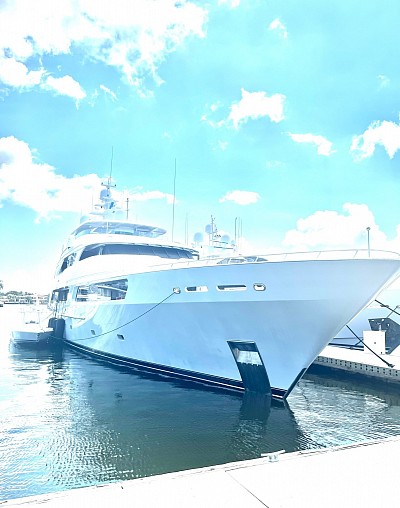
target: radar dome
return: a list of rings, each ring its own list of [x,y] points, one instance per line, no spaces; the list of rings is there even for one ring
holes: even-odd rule
[[[195,233],[193,240],[196,243],[202,243],[203,241],[203,234],[199,232]]]

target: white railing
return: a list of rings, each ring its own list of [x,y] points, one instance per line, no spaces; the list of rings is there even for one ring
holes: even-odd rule
[[[152,265],[152,268],[179,268],[197,266],[225,265],[249,263],[272,262],[287,262],[319,260],[378,259],[395,259],[400,260],[400,253],[390,251],[359,249],[343,249],[341,250],[335,250],[323,251],[325,250],[278,253],[272,253],[263,255],[245,256],[243,255],[207,258],[201,258],[198,260],[177,260],[170,263],[168,262],[160,264]]]

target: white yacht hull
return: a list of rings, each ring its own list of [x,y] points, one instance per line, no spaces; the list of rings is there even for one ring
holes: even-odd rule
[[[347,322],[363,308],[398,270],[400,265],[398,259],[343,259],[263,262],[228,265],[192,263],[181,263],[138,271],[134,261],[121,256],[107,256],[107,264],[100,255],[95,263],[91,260],[91,270],[82,260],[79,270],[67,269],[58,280],[57,287],[70,287],[70,293],[67,301],[58,306],[58,316],[65,320],[65,340],[74,347],[113,362],[236,389],[243,389],[242,379],[228,341],[240,341],[255,343],[269,379],[273,396],[285,398],[298,380],[319,353]],[[128,289],[125,300],[80,302],[74,299],[74,288],[83,283],[87,284],[118,277],[128,279]],[[235,286],[236,290],[217,290],[218,286]],[[266,290],[256,291],[254,287],[265,285]],[[186,291],[194,287],[202,287],[201,291]]]

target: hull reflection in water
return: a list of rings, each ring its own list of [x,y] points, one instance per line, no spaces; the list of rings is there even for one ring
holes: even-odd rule
[[[0,471],[1,500],[119,480],[123,480],[204,466],[260,457],[261,453],[283,449],[290,450],[299,449],[299,431],[292,413],[284,404],[270,406],[271,397],[222,393],[218,390],[187,387],[187,382],[158,380],[150,376],[139,375],[102,364],[66,349],[62,351],[31,350],[15,346],[10,353],[9,364],[5,366],[9,376],[8,385],[15,385],[15,390],[8,399],[7,388],[0,382],[2,398],[6,400],[2,412],[3,424],[0,431],[0,440],[4,454]]]
[[[185,382],[161,381],[101,364],[68,350],[60,351],[32,350],[17,348],[11,351],[1,349],[8,342],[0,340],[0,496],[1,500],[162,473],[258,457],[263,453],[281,450],[289,451],[346,444],[400,434],[400,399],[398,394],[388,395],[353,383],[322,379],[308,374],[293,391],[289,406],[270,404],[267,398],[234,395],[217,391],[189,388]],[[0,321],[0,334],[4,331]]]

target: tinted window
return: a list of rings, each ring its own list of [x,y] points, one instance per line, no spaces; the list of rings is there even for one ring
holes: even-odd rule
[[[76,299],[78,301],[100,301],[121,300],[125,298],[128,287],[128,283],[127,279],[122,279],[118,280],[101,282],[80,286],[77,288]]]
[[[80,261],[92,256],[101,255],[117,254],[130,255],[143,255],[154,256],[164,258],[178,259],[182,258],[189,259],[193,259],[193,254],[188,250],[169,247],[148,245],[117,244],[109,244],[105,245],[92,245],[85,248],[80,257]]]

